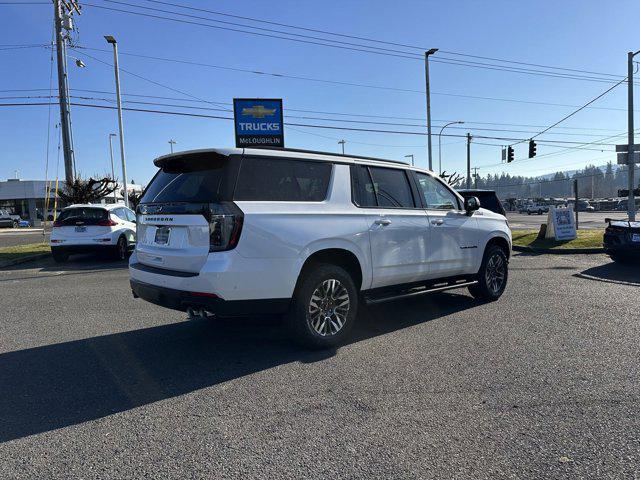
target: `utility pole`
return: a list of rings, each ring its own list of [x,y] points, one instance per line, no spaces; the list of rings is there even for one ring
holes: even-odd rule
[[[411,165],[414,166],[414,156],[413,154],[412,154],[405,155],[405,158],[411,158]]]
[[[126,207],[128,208],[129,204],[127,188],[127,180],[126,169],[125,152],[123,128],[122,109],[119,74],[117,42],[113,36],[108,35],[104,37],[107,42],[113,46],[116,90],[116,94],[118,118],[120,149],[122,167],[122,171],[124,190],[124,202]]]
[[[56,43],[58,86],[60,110],[61,122],[61,130],[65,172],[65,179],[68,185],[74,181],[75,167],[74,153],[71,132],[70,108],[68,94],[68,79],[66,61],[66,48],[67,34],[63,30],[71,30],[71,12],[63,8],[63,2],[60,0],[54,0],[54,19]]]
[[[433,48],[425,52],[425,69],[426,91],[427,126],[428,156],[428,166],[429,170],[433,171],[432,164],[432,153],[431,130],[431,122],[430,99],[430,91],[429,68],[429,56],[435,54],[438,50],[437,48]]]
[[[473,176],[474,180],[474,189],[477,189],[478,187],[478,175],[477,170],[478,172],[478,167],[475,167],[473,168],[474,172]]]
[[[344,156],[345,152],[345,145],[346,141],[343,139],[339,141],[338,140],[338,144],[340,144],[342,148],[342,153]]]
[[[174,152],[174,148],[173,147],[177,142],[172,139],[171,138],[168,142],[170,146],[170,151],[173,155]]]
[[[110,134],[109,135],[109,142],[110,158],[111,162],[112,178],[115,183],[115,177],[114,162],[113,157],[112,138],[118,135],[112,133]],[[114,199],[114,204],[117,203],[117,197],[116,192],[117,188],[115,189],[113,193]]]
[[[628,172],[628,187],[629,191],[628,198],[628,213],[629,221],[635,221],[635,199],[634,195],[635,179],[634,136],[634,119],[633,80],[633,59],[636,54],[640,53],[640,51],[628,52],[628,75],[627,79],[628,87],[628,154],[627,158]]]
[[[470,148],[471,142],[472,137],[470,133],[467,133],[467,171],[466,188],[469,189],[471,188],[471,152]]]

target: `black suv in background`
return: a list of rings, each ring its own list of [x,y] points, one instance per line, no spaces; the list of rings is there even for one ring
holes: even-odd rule
[[[466,199],[472,197],[477,197],[480,201],[481,207],[504,216],[506,216],[505,210],[497,196],[496,192],[491,190],[475,189],[461,189],[457,192]]]

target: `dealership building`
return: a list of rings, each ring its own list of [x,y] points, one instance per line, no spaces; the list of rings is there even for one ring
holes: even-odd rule
[[[55,182],[49,182],[42,180],[25,180],[14,178],[4,181],[0,181],[0,209],[5,209],[13,214],[20,215],[21,218],[31,221],[32,225],[38,225],[41,220],[45,217],[45,207],[47,192],[47,184],[51,183],[50,187],[51,189],[48,210],[52,212],[54,203],[54,194]],[[112,194],[101,200],[101,203],[106,203],[123,202],[122,187],[120,184],[115,196]],[[141,192],[143,187],[136,184],[127,184],[127,190],[132,191]],[[58,200],[58,208],[66,206]],[[58,188],[62,188],[65,182],[59,182]]]

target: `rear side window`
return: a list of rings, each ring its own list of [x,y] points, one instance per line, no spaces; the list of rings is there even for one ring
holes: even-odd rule
[[[332,164],[327,162],[317,162],[297,160],[244,157],[242,162],[235,190],[234,199],[240,201],[298,201],[319,202],[325,200],[332,171]]]
[[[500,214],[504,214],[504,209],[496,195],[493,193],[479,193],[475,194],[480,200],[481,207]]]
[[[97,225],[100,221],[108,219],[108,213],[105,209],[86,207],[79,207],[64,210],[57,218],[58,222],[62,225],[75,225],[78,223],[85,225]]]
[[[357,167],[357,180],[358,186],[356,198],[356,205],[364,207],[369,207],[376,206],[384,208],[414,208],[415,204],[406,172],[402,169],[371,167]]]

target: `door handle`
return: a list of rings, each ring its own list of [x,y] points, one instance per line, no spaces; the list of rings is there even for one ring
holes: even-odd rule
[[[445,220],[439,219],[436,220],[431,220],[431,224],[434,225],[439,226],[443,224]]]
[[[374,222],[377,226],[378,225],[386,226],[391,224],[391,222],[389,219],[383,218],[384,219],[379,219]]]

